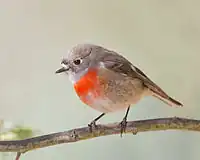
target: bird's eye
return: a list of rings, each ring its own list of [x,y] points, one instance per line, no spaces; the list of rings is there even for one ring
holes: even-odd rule
[[[82,60],[81,59],[77,59],[72,62],[76,65],[77,65],[81,64]]]

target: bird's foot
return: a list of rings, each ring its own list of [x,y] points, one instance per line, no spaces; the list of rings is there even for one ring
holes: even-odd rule
[[[88,124],[88,126],[90,130],[90,132],[92,132],[94,128],[95,130],[97,128],[96,121],[92,121],[92,122]]]

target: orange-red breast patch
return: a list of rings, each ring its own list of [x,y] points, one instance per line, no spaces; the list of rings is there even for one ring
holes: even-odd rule
[[[100,92],[99,94],[98,83],[97,70],[95,69],[90,69],[85,75],[81,77],[79,81],[78,81],[74,84],[74,88],[77,94],[81,99],[84,103],[88,104],[90,103],[87,98],[88,96],[89,91],[92,96],[92,98],[94,98],[98,96],[99,96]]]

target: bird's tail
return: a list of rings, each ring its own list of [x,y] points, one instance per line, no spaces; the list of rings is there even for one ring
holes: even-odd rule
[[[149,79],[148,80],[145,84],[147,88],[148,88],[151,93],[150,94],[155,97],[162,101],[170,106],[174,106],[181,107],[184,105],[182,103],[178,101],[171,97],[165,92],[157,85]]]
[[[152,95],[165,103],[170,106],[175,106],[173,105],[180,107],[184,106],[183,105],[183,104],[176,100],[168,96],[169,97],[163,97],[157,94],[154,94]]]
[[[136,78],[139,78],[148,89],[150,91],[150,95],[151,95],[159,99],[165,103],[171,106],[175,106],[182,107],[183,105],[183,104],[176,100],[172,98],[166,93],[157,85],[152,81],[141,71],[137,68],[136,69],[136,70],[139,76]]]

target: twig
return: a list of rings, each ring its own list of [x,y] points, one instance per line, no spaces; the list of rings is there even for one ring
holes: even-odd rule
[[[0,152],[17,152],[17,156],[16,159],[23,153],[32,150],[51,146],[64,143],[69,143],[78,141],[83,140],[85,140],[97,137],[104,136],[112,135],[116,134],[120,134],[121,130],[119,123],[114,123],[110,124],[102,125],[97,125],[97,127],[93,129],[92,133],[89,127],[84,127],[56,133],[40,136],[23,140],[9,141],[0,141]],[[200,131],[200,120],[189,119],[183,118],[171,117],[171,118],[149,119],[148,120],[132,121],[127,122],[126,134],[127,133],[131,133],[135,134],[139,132],[153,131],[168,130],[181,130]]]
[[[20,151],[19,153],[18,151],[15,159],[15,160],[19,160],[21,155]]]

